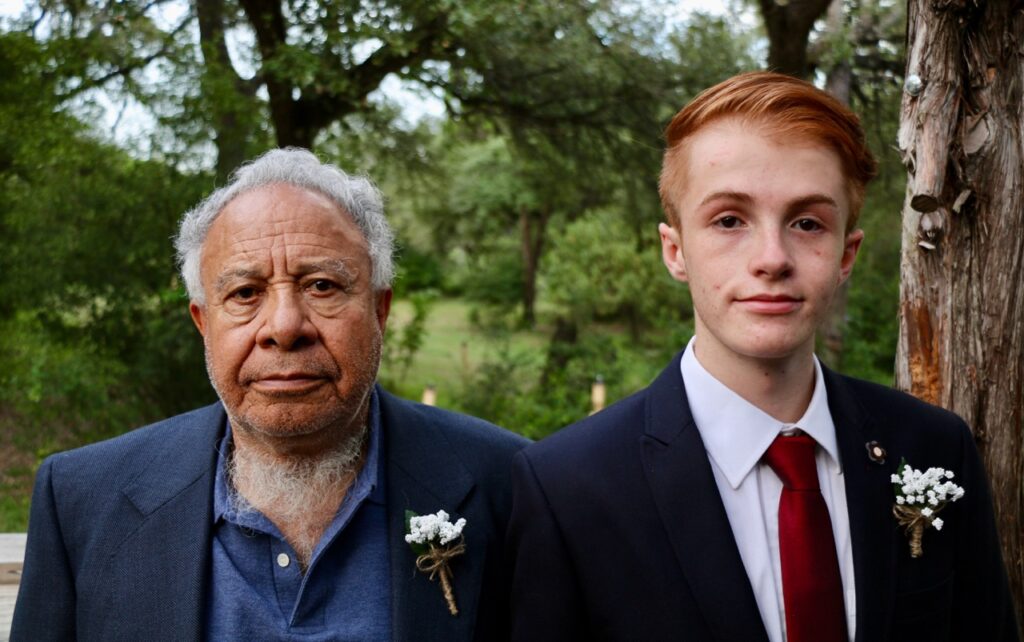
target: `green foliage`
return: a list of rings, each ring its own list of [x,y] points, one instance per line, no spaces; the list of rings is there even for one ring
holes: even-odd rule
[[[396,276],[393,288],[396,297],[403,297],[415,292],[430,290],[441,291],[445,289],[447,285],[443,268],[441,262],[434,256],[409,245],[399,247],[396,258],[397,267]]]
[[[369,173],[388,196],[387,213],[401,240],[395,307],[384,349],[381,380],[404,395],[417,398],[424,385],[436,384],[441,405],[469,412],[538,438],[587,415],[594,377],[603,376],[610,403],[646,385],[693,333],[688,288],[670,279],[661,263],[655,225],[662,218],[656,190],[664,124],[688,99],[715,82],[758,65],[758,35],[735,20],[694,14],[684,25],[665,22],[667,2],[639,5],[613,0],[530,3],[513,0],[417,3],[288,1],[284,15],[288,39],[273,57],[258,56],[254,19],[229,0],[215,20],[234,35],[233,62],[215,62],[216,38],[196,39],[199,4],[173,22],[153,18],[162,3],[86,2],[28,2],[28,15],[0,33],[0,231],[0,451],[7,468],[0,472],[0,528],[22,529],[28,484],[41,457],[213,400],[202,363],[202,347],[187,314],[187,301],[175,274],[170,240],[179,216],[226,174],[225,159],[250,157],[270,145],[282,125],[308,126],[323,157],[354,173]],[[882,177],[870,190],[861,223],[868,235],[851,285],[845,371],[884,382],[891,377],[896,330],[902,166],[892,150],[900,88],[889,72],[892,50],[876,71],[859,67],[854,104],[882,161]],[[114,101],[137,100],[159,123],[130,153],[104,140],[96,127],[99,91]],[[405,107],[378,90],[384,80],[445,101],[448,118],[410,123]],[[853,41],[832,48],[822,65],[872,53]],[[878,22],[892,0],[859,0],[848,5]],[[530,284],[536,285],[536,326],[520,323]],[[576,328],[575,339],[552,343],[552,327],[560,321]],[[275,94],[286,109],[270,110],[268,81],[276,81]],[[438,299],[435,291],[459,294],[459,300]],[[858,34],[852,21],[841,34]]]
[[[570,223],[558,234],[559,242],[550,252],[545,270],[545,290],[547,299],[561,308],[566,316],[583,325],[596,319],[622,318],[628,322],[634,339],[638,338],[642,329],[671,323],[675,320],[689,318],[692,309],[687,290],[669,276],[660,259],[660,248],[653,234],[637,239],[628,234],[613,232],[628,229],[618,214],[609,210],[602,210]]]
[[[432,307],[437,297],[437,292],[430,290],[414,292],[408,299],[412,306],[412,316],[400,328],[392,323],[388,328],[388,334],[383,353],[383,365],[387,372],[399,383],[405,380],[414,359],[424,343],[426,324]]]
[[[116,434],[142,423],[195,405],[212,397],[202,374],[202,357],[177,284],[170,240],[179,216],[208,183],[204,176],[187,177],[160,163],[133,159],[117,148],[94,140],[83,125],[57,109],[51,51],[20,33],[0,33],[0,58],[11,72],[0,79],[0,147],[4,149],[0,172],[0,225],[6,248],[0,256],[0,324],[4,329],[0,345],[0,408],[33,428],[32,447],[41,453]]]

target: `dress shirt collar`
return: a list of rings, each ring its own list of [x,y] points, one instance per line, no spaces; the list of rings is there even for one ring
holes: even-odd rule
[[[733,489],[737,489],[746,477],[754,468],[777,435],[797,428],[810,435],[841,469],[834,424],[828,406],[822,371],[818,359],[814,358],[815,388],[809,405],[801,419],[794,423],[781,422],[747,401],[711,375],[698,360],[694,351],[694,339],[690,339],[681,361],[681,372],[690,409],[709,456],[723,473]]]

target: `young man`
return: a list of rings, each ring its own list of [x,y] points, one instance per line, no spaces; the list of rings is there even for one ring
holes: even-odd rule
[[[771,73],[751,73],[732,78],[704,92],[672,119],[660,187],[668,223],[659,227],[665,266],[676,280],[689,284],[695,309],[695,338],[648,388],[520,453],[515,459],[513,513],[510,525],[515,640],[710,640],[816,642],[904,640],[1016,640],[1016,626],[984,473],[967,426],[956,416],[889,389],[838,375],[824,368],[813,355],[815,334],[837,289],[849,276],[864,234],[855,227],[866,184],[876,169],[855,115],[825,93],[802,81]],[[940,521],[924,512],[920,556],[912,556],[910,538],[894,512],[896,493],[892,478],[903,460],[920,470],[942,467],[965,492],[956,502],[950,485]]]

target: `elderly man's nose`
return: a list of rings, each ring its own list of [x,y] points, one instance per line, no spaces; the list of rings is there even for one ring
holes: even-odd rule
[[[316,338],[316,330],[309,317],[300,295],[291,289],[271,289],[264,311],[264,321],[261,325],[256,338],[258,344],[263,347],[276,347],[287,350],[295,349],[313,343]]]

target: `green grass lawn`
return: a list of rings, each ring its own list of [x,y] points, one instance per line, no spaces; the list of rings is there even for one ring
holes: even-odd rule
[[[541,304],[538,311],[539,321],[535,328],[490,333],[471,321],[473,305],[459,299],[440,299],[435,301],[427,319],[423,344],[406,372],[397,372],[382,364],[381,379],[392,392],[419,401],[425,387],[430,385],[436,388],[438,407],[459,408],[457,396],[477,367],[486,360],[511,357],[524,365],[518,375],[534,382],[540,377],[553,328],[549,320],[555,315]],[[608,366],[615,360],[618,379],[608,381],[608,404],[647,385],[667,363],[672,354],[686,344],[677,336],[668,336],[665,332],[646,334],[642,345],[631,342],[626,328],[619,324],[606,324],[593,322],[580,329],[580,340],[591,339],[608,345]],[[412,305],[401,299],[393,304],[385,346],[412,316]],[[589,380],[579,391],[589,399]],[[607,374],[597,366],[592,376]],[[689,336],[688,324],[681,336]]]
[[[505,348],[529,360],[539,369],[543,361],[549,332],[542,324],[535,329],[496,334],[483,331],[471,322],[471,306],[461,299],[439,299],[433,303],[427,320],[424,341],[407,372],[389,371],[386,364],[382,365],[380,377],[394,388],[393,392],[418,401],[427,385],[434,386],[437,392],[437,406],[452,407],[455,395],[462,383],[483,360],[494,357]],[[408,321],[412,314],[412,307],[408,301],[394,301],[389,320],[389,338]]]

